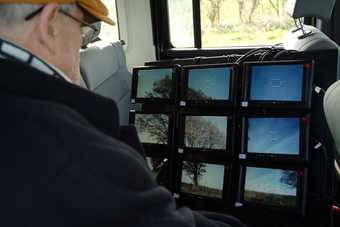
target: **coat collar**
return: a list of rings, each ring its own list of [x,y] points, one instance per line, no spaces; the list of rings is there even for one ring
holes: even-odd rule
[[[119,122],[118,109],[114,101],[95,94],[78,86],[56,77],[52,77],[45,73],[28,65],[15,61],[0,58],[0,91],[7,93],[34,99],[44,100],[61,104],[66,106],[78,112],[86,119],[97,128],[108,135],[118,138],[119,136]]]
[[[42,59],[31,53],[31,52],[15,43],[9,41],[2,38],[0,38],[0,58],[3,58],[11,60],[20,62],[38,70],[50,76],[65,80],[71,83],[72,83],[68,76],[67,76],[56,67],[48,63]]]

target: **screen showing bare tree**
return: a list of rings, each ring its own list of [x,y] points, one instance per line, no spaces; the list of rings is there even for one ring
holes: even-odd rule
[[[142,143],[159,144],[168,144],[169,124],[169,116],[164,114],[136,114],[135,117],[135,126],[136,126],[139,137]]]
[[[226,150],[228,122],[227,116],[185,116],[185,146],[189,148],[212,149]]]
[[[291,170],[265,168],[247,167],[246,170],[245,184],[244,199],[247,202],[251,202],[259,204],[263,204],[271,206],[290,207],[295,207],[297,203],[297,182],[298,178],[297,171]]]
[[[223,198],[223,191],[224,173],[225,167],[222,165],[210,164],[206,163],[190,162],[183,162],[181,184],[181,192],[192,194],[200,196],[215,198]]]
[[[200,69],[193,69],[189,70],[188,81],[187,100],[228,100],[229,98],[230,85],[231,75],[231,68],[202,68]]]
[[[157,69],[139,70],[138,73],[137,98],[154,98],[169,99],[171,98],[172,90],[172,69],[170,68],[164,68],[160,69]]]

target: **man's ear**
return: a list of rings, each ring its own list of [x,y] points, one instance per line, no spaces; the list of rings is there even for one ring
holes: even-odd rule
[[[48,3],[44,8],[40,14],[39,18],[38,19],[38,30],[39,40],[41,44],[45,46],[46,50],[47,51],[53,54],[56,52],[56,48],[57,42],[56,36],[58,35],[58,31],[57,20],[59,5],[55,3]]]

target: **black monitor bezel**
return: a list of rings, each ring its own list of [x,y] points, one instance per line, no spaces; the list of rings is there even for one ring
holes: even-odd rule
[[[144,111],[136,111],[130,110],[129,119],[129,124],[134,125],[135,123],[135,119],[136,115],[141,114],[151,115],[158,114],[163,114],[168,116],[169,118],[168,139],[168,144],[163,144],[141,143],[142,144],[144,149],[147,156],[157,157],[162,156],[170,157],[170,153],[173,148],[173,143],[174,123],[175,117],[174,119],[174,114],[170,112],[164,112]]]
[[[225,206],[229,204],[230,196],[230,188],[232,181],[232,163],[230,162],[222,162],[224,163],[213,161],[209,161],[205,160],[199,161],[191,159],[187,159],[181,158],[177,160],[177,169],[178,171],[176,175],[175,191],[178,193],[180,201],[181,200],[185,200],[190,202],[197,201],[203,201],[207,203],[214,203],[219,204]],[[185,192],[182,192],[181,187],[182,180],[183,166],[183,162],[196,162],[224,166],[223,185],[222,194],[222,198],[217,198],[199,195],[189,193]]]
[[[238,196],[237,203],[242,204],[242,208],[249,208],[256,212],[256,210],[262,211],[265,210],[276,211],[290,214],[294,214],[305,215],[306,203],[307,189],[308,169],[304,167],[300,167],[284,166],[269,164],[242,164],[240,167],[238,191]],[[246,167],[264,168],[273,169],[277,169],[290,170],[297,171],[298,175],[298,181],[296,199],[296,207],[287,207],[264,204],[253,202],[248,202],[244,200],[245,187]],[[299,174],[299,172],[303,172],[303,175]]]
[[[310,109],[312,102],[312,86],[314,75],[314,61],[308,60],[286,60],[282,61],[277,61],[255,62],[245,62],[243,65],[243,92],[241,106],[243,108],[263,108],[286,109]],[[302,99],[301,101],[279,101],[271,100],[273,101],[250,100],[251,78],[251,68],[254,66],[259,66],[282,65],[295,65],[297,64],[309,65],[309,68],[304,67]]]
[[[236,64],[228,64],[225,63],[221,64],[214,64],[192,65],[182,66],[180,89],[180,94],[179,98],[180,102],[179,105],[182,107],[210,107],[208,108],[217,107],[215,108],[222,107],[234,107],[236,102],[236,94],[238,89],[236,87],[237,82],[238,68]],[[230,77],[229,100],[188,100],[186,95],[188,88],[188,84],[189,74],[190,70],[195,69],[208,69],[211,68],[230,68],[231,72]]]
[[[302,114],[289,113],[285,114],[250,114],[242,115],[241,149],[239,157],[241,160],[245,160],[265,162],[273,162],[304,163],[308,162],[309,158],[309,154],[310,132],[310,118],[311,118],[310,114]],[[248,145],[247,141],[248,135],[248,118],[300,118],[300,142],[299,140],[300,147],[300,155],[276,154],[254,153],[248,153],[247,151]]]
[[[147,66],[135,67],[133,68],[132,79],[131,99],[130,99],[132,104],[140,103],[141,104],[176,104],[178,90],[177,86],[179,77],[180,70],[180,66],[178,65],[174,65],[172,66]],[[160,98],[143,98],[137,97],[138,81],[138,74],[140,71],[147,70],[152,70],[155,69],[172,69],[172,90],[171,97],[170,99]]]
[[[234,145],[235,123],[235,115],[231,112],[221,113],[217,113],[207,112],[201,111],[200,113],[196,112],[181,112],[179,115],[179,124],[178,128],[179,132],[178,137],[178,143],[179,149],[183,150],[183,156],[188,158],[195,157],[195,156],[202,160],[213,160],[223,158],[231,158],[234,153]],[[185,120],[187,116],[198,116],[227,117],[227,128],[226,149],[218,149],[196,148],[185,147],[185,128],[186,124]]]

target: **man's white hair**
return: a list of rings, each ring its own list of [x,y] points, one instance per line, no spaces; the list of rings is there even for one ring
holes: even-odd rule
[[[42,7],[44,5],[42,4],[33,4],[13,3],[1,3],[0,6],[0,26],[5,26],[19,24],[19,23],[24,21],[26,16]],[[75,9],[76,5],[74,4],[61,4],[60,7],[63,11],[69,12]]]

